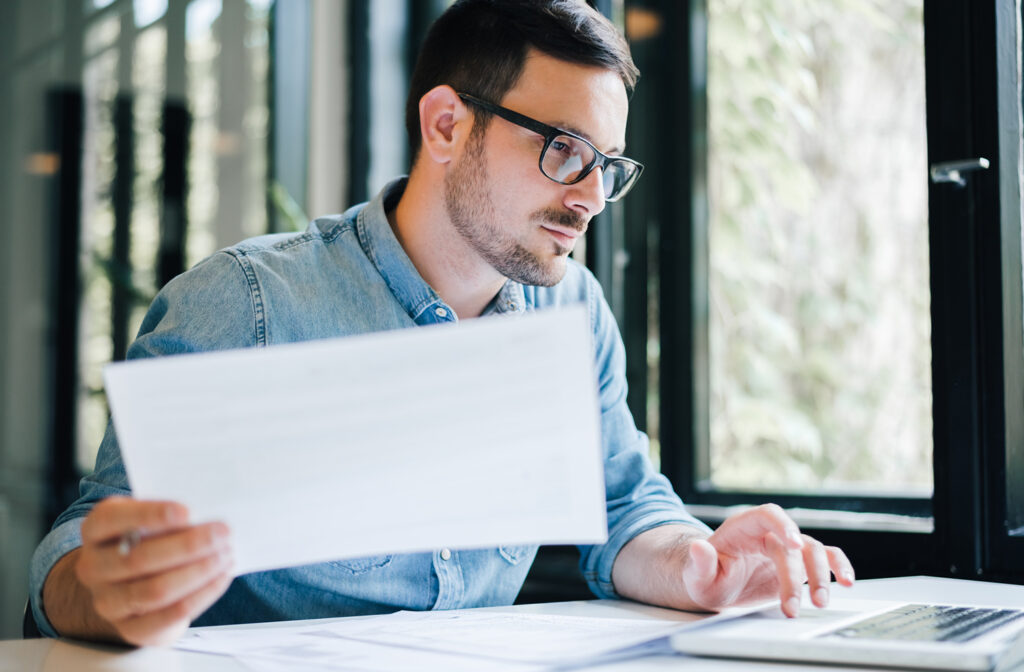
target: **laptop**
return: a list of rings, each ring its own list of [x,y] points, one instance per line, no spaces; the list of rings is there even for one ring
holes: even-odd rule
[[[827,609],[803,608],[798,619],[789,619],[783,616],[778,604],[729,620],[721,620],[674,634],[670,640],[673,649],[684,654],[725,658],[938,670],[1008,670],[1024,661],[1024,609],[994,606],[852,599],[834,596]]]

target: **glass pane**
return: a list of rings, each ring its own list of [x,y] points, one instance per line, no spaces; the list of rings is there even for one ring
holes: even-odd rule
[[[243,122],[244,145],[242,158],[245,168],[244,184],[242,188],[241,223],[243,236],[248,237],[268,232],[266,197],[268,164],[267,149],[269,126],[268,86],[270,57],[269,50],[269,0],[250,0],[246,13],[247,24],[244,46],[247,66],[248,90]]]
[[[186,18],[187,97],[191,121],[188,167],[188,206],[187,265],[191,266],[218,249],[267,231],[266,203],[267,139],[269,128],[268,96],[269,40],[269,13],[265,5],[213,0],[197,0],[189,6]]]
[[[155,261],[160,242],[160,216],[161,180],[163,169],[163,136],[161,132],[161,120],[165,91],[167,36],[163,25],[155,25],[137,35],[131,76],[133,91],[134,166],[133,203],[130,244],[130,259],[134,299],[128,330],[129,338],[134,338],[157,288]]]
[[[143,27],[147,26],[163,16],[166,12],[167,8],[167,0],[133,0],[133,6],[134,22],[137,27]]]
[[[76,448],[79,467],[90,470],[106,425],[108,412],[103,394],[102,367],[110,360],[113,349],[112,318],[112,288],[109,262],[113,251],[114,215],[111,193],[115,170],[115,131],[113,121],[113,105],[119,89],[117,76],[119,56],[117,50],[107,50],[85,64],[83,72],[84,122],[84,141],[82,162],[81,253],[83,293],[79,314],[79,364],[78,415]]]
[[[215,226],[219,193],[217,152],[218,144],[222,139],[218,131],[217,114],[221,91],[217,68],[220,46],[215,26],[222,9],[221,0],[196,0],[189,5],[186,22],[187,96],[192,125],[189,142],[187,209],[188,217],[186,266],[191,266],[207,256],[216,249]]]
[[[932,487],[930,341],[923,25],[923,0],[824,0],[820,2],[709,0],[708,65],[711,473],[706,475],[715,488],[824,493],[848,492],[928,496]]]
[[[406,171],[407,140],[404,134],[395,131],[404,128],[404,110],[408,84],[405,72],[407,20],[407,14],[403,0],[378,0],[370,4],[369,44],[371,49],[370,59],[370,138],[369,174],[367,184],[369,195],[374,195],[390,180]]]
[[[121,25],[121,18],[119,14],[111,12],[95,20],[86,27],[83,44],[85,53],[88,57],[113,46],[117,41],[120,35]]]
[[[156,267],[161,234],[165,140],[163,129],[165,108],[179,101],[168,93],[168,75],[184,65],[187,75],[187,99],[192,121],[189,143],[187,265],[194,264],[217,248],[266,231],[265,182],[269,120],[267,108],[268,36],[269,28],[267,4],[194,0],[186,9],[186,63],[168,63],[168,41],[182,37],[168,34],[168,24],[158,17],[167,5],[159,0],[134,0],[131,7],[148,12],[134,19],[149,26],[137,31],[119,15],[96,17],[90,25],[98,53],[86,59],[82,74],[85,105],[85,132],[82,162],[82,225],[81,256],[83,289],[80,319],[77,461],[82,471],[91,471],[108,416],[100,372],[114,353],[114,335],[126,329],[130,340],[135,336],[149,304],[159,287]],[[114,187],[118,156],[115,150],[122,139],[130,143],[132,153],[131,206],[126,269],[114,265]],[[115,100],[130,102],[130,137],[118,138],[113,123]],[[123,291],[125,280],[131,305],[126,315],[117,318],[112,299],[116,287]],[[104,23],[109,19],[131,33],[119,33]]]

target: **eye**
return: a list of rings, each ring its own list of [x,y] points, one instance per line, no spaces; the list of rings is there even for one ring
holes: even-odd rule
[[[572,153],[572,147],[566,142],[559,139],[554,139],[550,144],[549,149],[567,155]]]

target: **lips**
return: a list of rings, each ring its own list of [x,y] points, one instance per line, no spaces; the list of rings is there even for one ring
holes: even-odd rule
[[[542,226],[542,228],[550,234],[561,244],[570,248],[582,234],[583,232],[571,229],[555,228],[548,226]]]

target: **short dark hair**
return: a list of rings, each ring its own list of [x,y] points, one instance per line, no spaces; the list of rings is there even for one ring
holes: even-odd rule
[[[640,74],[633,62],[625,39],[612,23],[582,0],[458,0],[436,20],[424,40],[412,75],[406,109],[406,125],[409,138],[411,162],[415,163],[421,145],[419,107],[419,100],[434,87],[446,84],[457,90],[498,104],[514,86],[523,70],[527,53],[531,47],[563,61],[600,67],[616,72],[621,78],[629,96]],[[489,113],[474,109],[478,122],[484,125],[491,119]]]

